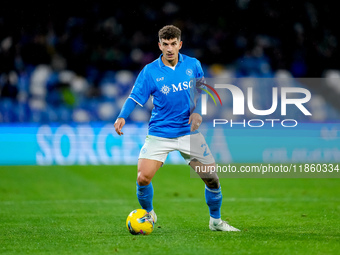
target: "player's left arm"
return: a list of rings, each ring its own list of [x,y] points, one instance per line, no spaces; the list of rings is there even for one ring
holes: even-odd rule
[[[198,96],[195,103],[195,108],[193,112],[191,114],[189,118],[188,124],[192,123],[191,124],[191,132],[192,132],[198,129],[202,122],[202,116],[198,113],[200,112],[201,98],[202,97]],[[197,59],[196,61],[195,71],[196,81],[196,87],[200,87],[203,86],[205,80],[204,77],[204,73],[201,65],[199,61]],[[203,92],[200,90],[198,90],[199,93]]]
[[[202,122],[202,118],[200,114],[194,112],[190,115],[188,123],[189,125],[191,122],[191,132],[196,131],[198,129]]]
[[[192,132],[198,129],[202,122],[202,116],[200,115],[201,105],[201,97],[199,92],[197,99],[196,97],[196,99],[195,106],[194,104],[194,109],[191,114],[189,118],[188,124],[192,123],[191,124],[191,132]],[[202,90],[198,91],[201,92],[201,91]]]

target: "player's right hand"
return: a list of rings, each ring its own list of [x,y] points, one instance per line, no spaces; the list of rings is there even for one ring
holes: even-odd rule
[[[121,130],[125,124],[125,119],[123,118],[118,118],[114,124],[115,131],[116,131],[118,135],[123,135],[123,131],[122,133]]]

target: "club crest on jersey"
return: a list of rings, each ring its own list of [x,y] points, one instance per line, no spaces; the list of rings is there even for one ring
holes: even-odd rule
[[[186,73],[188,76],[192,76],[193,72],[191,69],[187,69],[186,72]]]
[[[160,91],[164,94],[166,95],[170,92],[170,88],[166,85],[163,85],[163,86]]]

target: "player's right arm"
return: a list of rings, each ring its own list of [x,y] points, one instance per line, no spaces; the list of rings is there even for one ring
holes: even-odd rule
[[[115,131],[116,131],[118,135],[123,135],[123,132],[121,132],[122,129],[125,124],[125,120],[131,113],[134,109],[137,103],[132,99],[129,97],[125,102],[119,115],[114,125]]]
[[[116,122],[114,124],[115,131],[116,131],[118,135],[123,135],[123,131],[122,133],[121,130],[125,124],[125,119],[123,118],[117,118]]]
[[[146,71],[147,67],[144,67],[144,68],[140,73],[137,78],[133,88],[130,94],[130,95],[125,102],[119,115],[114,125],[115,130],[119,136],[120,135],[124,134],[121,131],[124,125],[125,125],[125,121],[127,118],[131,113],[133,111],[137,104],[141,106],[142,107],[147,101],[151,93],[150,79]]]

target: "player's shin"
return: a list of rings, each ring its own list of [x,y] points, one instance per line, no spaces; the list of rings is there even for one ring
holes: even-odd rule
[[[148,212],[152,211],[153,207],[152,200],[153,202],[153,189],[152,182],[149,183],[149,184],[145,186],[140,186],[137,182],[137,197],[140,204],[142,208],[146,210]]]
[[[215,219],[220,219],[221,217],[221,212],[222,198],[221,185],[220,187],[215,189],[213,188],[208,188],[206,185],[205,187],[205,194],[206,202],[209,208],[210,216]]]

